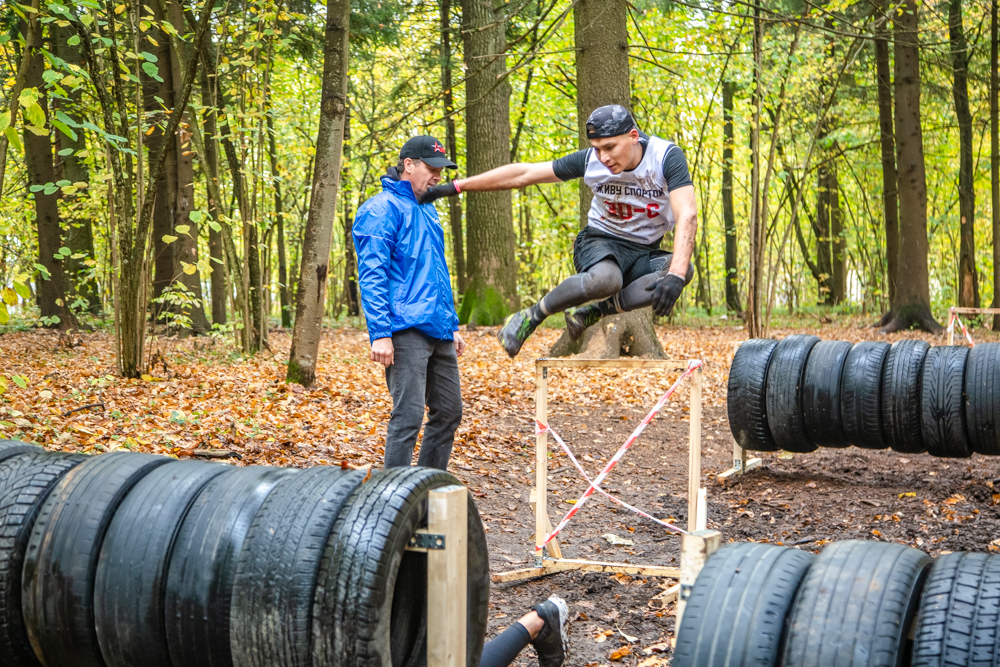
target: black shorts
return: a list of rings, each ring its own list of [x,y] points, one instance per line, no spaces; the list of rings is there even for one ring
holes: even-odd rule
[[[574,245],[574,265],[578,273],[585,272],[602,260],[610,258],[617,262],[623,278],[623,287],[646,275],[655,272],[650,262],[656,257],[672,257],[672,253],[660,249],[660,240],[649,244],[640,244],[587,227],[577,235]]]

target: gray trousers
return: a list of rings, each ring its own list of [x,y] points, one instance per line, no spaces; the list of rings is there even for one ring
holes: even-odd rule
[[[425,404],[429,411],[417,464],[446,470],[454,440],[454,434],[462,419],[462,404],[458,363],[453,341],[433,338],[416,329],[409,329],[393,333],[394,363],[386,368],[386,381],[393,400],[393,407],[387,430],[384,467],[410,466],[414,448],[423,421]]]

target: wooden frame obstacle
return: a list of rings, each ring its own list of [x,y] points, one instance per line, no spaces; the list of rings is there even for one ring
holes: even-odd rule
[[[558,540],[554,538],[547,546],[542,546],[552,527],[547,510],[548,432],[536,433],[535,486],[531,493],[531,503],[535,516],[535,547],[532,551],[535,566],[493,575],[492,579],[496,583],[515,581],[566,571],[589,571],[678,578],[682,571],[676,567],[648,566],[563,558]],[[686,371],[690,361],[631,358],[609,359],[565,359],[539,358],[535,365],[535,386],[536,422],[547,425],[548,415],[548,368],[598,368],[647,369],[670,371]],[[689,401],[689,464],[688,495],[688,530],[694,532],[699,526],[699,499],[701,488],[701,445],[702,369],[700,365],[692,374]]]
[[[996,308],[983,308],[961,307],[949,307],[949,324],[951,323],[951,319],[954,315],[961,314],[977,314],[1000,315],[1000,309]],[[949,326],[948,331],[948,346],[954,345],[954,326]]]
[[[417,530],[406,550],[427,553],[427,667],[466,667],[467,607],[468,491],[465,486],[452,485],[430,491],[428,499],[428,528]]]

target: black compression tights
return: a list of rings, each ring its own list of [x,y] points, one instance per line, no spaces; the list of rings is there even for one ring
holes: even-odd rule
[[[641,277],[622,289],[622,274],[616,262],[610,259],[602,260],[586,271],[569,277],[550,292],[539,302],[543,315],[549,315],[592,301],[601,301],[598,305],[602,313],[606,315],[618,312],[625,312],[650,306],[652,302],[652,289],[656,282],[669,271],[672,255],[653,257],[649,262],[653,272]],[[689,266],[686,282],[690,282],[693,276],[693,267]]]
[[[530,634],[524,626],[517,622],[510,626],[494,639],[486,643],[483,650],[479,667],[506,667],[511,664],[518,655],[531,641]]]

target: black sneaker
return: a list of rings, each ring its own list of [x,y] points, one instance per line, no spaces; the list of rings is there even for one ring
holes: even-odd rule
[[[532,642],[538,656],[540,667],[562,667],[569,653],[568,628],[569,622],[568,607],[564,600],[556,596],[552,596],[533,608],[545,624]]]
[[[519,352],[523,344],[536,328],[531,318],[529,309],[524,309],[508,317],[497,335],[502,346],[511,358],[515,357]]]
[[[572,313],[565,311],[565,318],[567,331],[571,339],[575,341],[581,337],[586,329],[595,324],[603,317],[596,305],[592,305],[594,304],[575,309]]]

